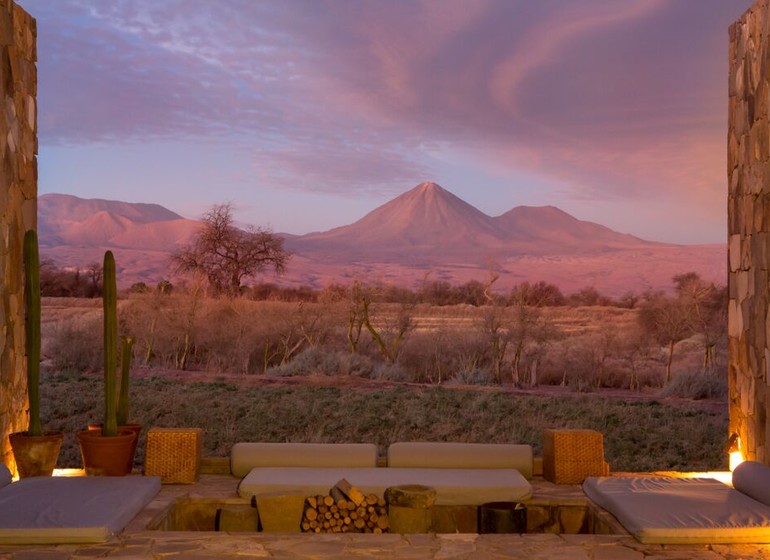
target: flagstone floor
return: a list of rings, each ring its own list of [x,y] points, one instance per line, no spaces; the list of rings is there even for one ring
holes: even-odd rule
[[[385,559],[404,560],[504,559],[611,560],[733,560],[770,558],[770,545],[642,545],[629,535],[583,535],[539,534],[511,535],[444,534],[398,535],[346,534],[332,535],[300,534],[238,533],[148,530],[147,526],[163,514],[174,500],[185,495],[195,498],[235,498],[237,480],[227,475],[202,475],[198,483],[191,485],[165,485],[156,499],[118,536],[106,543],[86,545],[10,546],[0,547],[0,560],[54,560],[104,558],[139,559],[232,559],[267,558],[321,560]],[[536,478],[534,482],[536,497],[541,500],[555,499],[562,500],[581,499],[582,493],[578,486],[557,486]]]

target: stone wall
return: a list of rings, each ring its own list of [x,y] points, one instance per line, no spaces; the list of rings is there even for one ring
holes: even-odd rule
[[[0,172],[0,460],[15,469],[7,435],[12,432],[26,429],[28,421],[25,367],[22,244],[24,231],[36,227],[37,165],[36,56],[36,21],[10,0],[0,0],[0,83],[2,87],[2,104],[0,108],[0,152],[3,156]]]
[[[729,306],[728,315],[730,429],[740,436],[744,457],[770,464],[770,431],[768,427],[768,389],[770,385],[770,243],[770,120],[768,110],[770,91],[770,36],[768,28],[768,0],[759,0],[730,28],[729,73],[728,179]]]

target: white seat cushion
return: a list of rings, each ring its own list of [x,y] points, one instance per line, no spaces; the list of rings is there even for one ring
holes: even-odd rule
[[[241,497],[248,499],[257,494],[278,491],[304,492],[307,496],[329,493],[330,488],[343,478],[367,494],[372,493],[382,496],[388,486],[412,484],[427,485],[437,490],[437,505],[477,505],[494,501],[519,501],[529,499],[532,494],[532,486],[518,471],[511,469],[445,469],[423,468],[357,468],[339,467],[327,468],[305,467],[268,467],[252,469],[239,485],[238,492]]]
[[[103,542],[121,531],[153,498],[161,489],[160,477],[128,476],[124,477],[38,477],[26,478],[0,488],[0,544],[64,543]]]
[[[584,492],[591,500],[614,515],[626,529],[642,543],[681,544],[770,543],[770,507],[714,479],[706,478],[628,477],[600,477],[586,479],[583,485]]]

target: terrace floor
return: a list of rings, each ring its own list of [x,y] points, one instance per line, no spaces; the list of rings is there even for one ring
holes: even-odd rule
[[[195,485],[164,485],[159,495],[131,523],[122,534],[103,544],[0,546],[0,560],[49,560],[105,558],[140,559],[229,559],[268,558],[321,560],[326,559],[341,560],[371,558],[403,560],[504,559],[625,560],[728,560],[770,558],[770,545],[642,545],[629,535],[541,534],[507,535],[452,534],[383,535],[363,534],[301,534],[239,533],[147,530],[148,525],[163,515],[173,501],[184,496],[195,498],[236,498],[236,479],[228,475],[204,474]],[[555,485],[537,478],[533,482],[535,489],[533,499],[543,502],[554,500],[560,503],[586,501],[579,486]]]

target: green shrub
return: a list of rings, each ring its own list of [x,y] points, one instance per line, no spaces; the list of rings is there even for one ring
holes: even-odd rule
[[[407,371],[403,367],[398,364],[386,363],[376,363],[370,375],[370,378],[383,381],[404,382],[409,381],[410,377]]]
[[[661,397],[673,397],[695,399],[726,399],[728,392],[728,383],[725,369],[717,368],[709,368],[705,370],[700,369],[687,371],[674,376],[670,382],[659,392]]]
[[[455,384],[466,385],[486,385],[491,383],[492,379],[492,375],[489,370],[481,369],[460,369],[453,374],[450,381]]]
[[[316,374],[329,376],[342,375],[350,375],[368,378],[373,377],[375,369],[374,363],[370,357],[364,355],[338,351],[324,351],[316,347],[310,347],[302,351],[291,360],[283,364],[271,367],[266,371],[266,375],[276,377],[283,377],[304,376]]]

